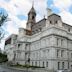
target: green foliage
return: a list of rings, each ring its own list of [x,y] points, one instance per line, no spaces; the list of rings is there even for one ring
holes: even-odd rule
[[[5,14],[1,12],[0,15],[0,25],[1,27],[6,20],[8,16],[9,15],[3,15]]]
[[[0,63],[8,61],[7,56],[7,55],[0,53]]]
[[[24,68],[31,68],[33,69],[38,68],[43,68],[45,67],[36,66],[26,65],[22,65],[17,63],[16,65],[10,65],[13,67]]]

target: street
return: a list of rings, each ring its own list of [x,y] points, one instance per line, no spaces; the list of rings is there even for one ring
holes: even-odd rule
[[[1,66],[0,67],[0,72],[30,72],[32,71],[28,71],[26,70],[27,71],[21,70],[13,69]]]

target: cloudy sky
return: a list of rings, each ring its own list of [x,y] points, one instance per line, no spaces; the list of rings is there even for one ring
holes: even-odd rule
[[[0,0],[0,11],[4,11],[3,12],[8,14],[8,18],[10,19],[8,22],[4,23],[5,24],[1,27],[5,30],[5,35],[6,33],[5,37],[7,37],[9,35],[13,33],[16,34],[18,33],[18,28],[20,27],[24,27],[25,29],[27,19],[27,15],[32,6],[32,4],[33,0]],[[37,19],[36,20],[38,21],[44,17],[44,14],[46,17],[47,13],[47,10],[45,9],[50,8],[51,8],[54,13],[58,14],[62,17],[62,21],[71,25],[72,25],[72,0],[34,0],[34,5],[37,15]],[[0,44],[0,48],[1,46],[3,50],[4,38]]]

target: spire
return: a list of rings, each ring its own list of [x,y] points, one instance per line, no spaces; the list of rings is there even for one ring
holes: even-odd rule
[[[32,7],[28,14],[33,13],[36,15],[36,12],[34,8],[34,0],[32,2]]]
[[[32,2],[32,7],[34,7],[34,0]]]
[[[33,26],[36,22],[36,12],[34,8],[34,0],[32,3],[32,7],[29,12],[28,15],[28,19],[26,28],[29,30],[32,30],[32,24]]]

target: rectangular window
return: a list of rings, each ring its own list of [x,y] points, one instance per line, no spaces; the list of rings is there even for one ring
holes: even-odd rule
[[[69,61],[68,63],[68,70],[69,68]]]
[[[72,66],[71,64],[71,68],[72,70]]]
[[[64,54],[64,50],[61,50],[61,56],[62,58]]]
[[[71,59],[72,57],[72,52],[71,54]]]
[[[64,69],[64,62],[62,62],[62,69]]]
[[[57,50],[57,57],[59,57],[59,50]]]
[[[61,41],[61,46],[63,46],[63,38]]]
[[[46,62],[46,67],[48,67],[48,62]]]
[[[59,38],[57,38],[57,47],[59,44]]]
[[[43,68],[44,66],[44,61],[43,63]]]
[[[20,44],[18,44],[18,49],[20,46]]]
[[[35,66],[37,66],[37,62],[35,62]]]
[[[32,61],[32,65],[33,67],[33,63]]]
[[[60,62],[58,62],[58,71],[60,68]]]

